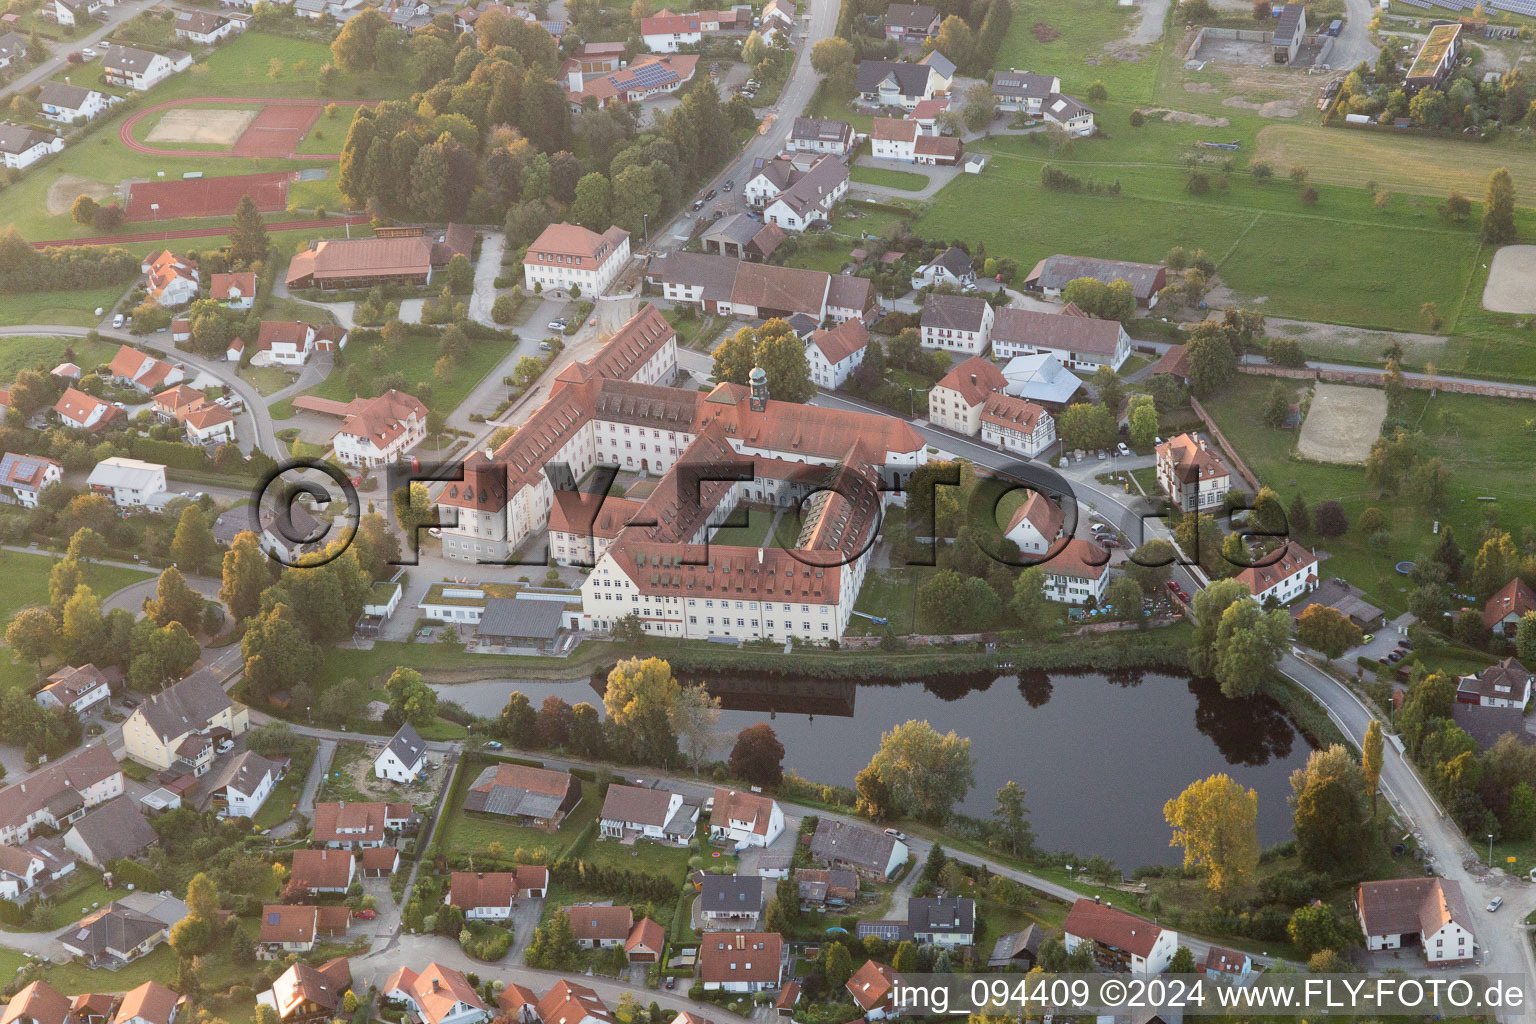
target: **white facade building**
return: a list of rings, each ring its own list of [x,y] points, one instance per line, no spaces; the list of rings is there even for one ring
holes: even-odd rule
[[[413,782],[426,768],[426,743],[409,723],[404,723],[375,759],[374,772],[376,778],[403,784]]]
[[[600,235],[578,225],[560,223],[549,225],[529,247],[524,258],[525,288],[529,293],[544,289],[579,290],[594,299],[604,293],[630,259],[630,239],[627,231],[613,226]]]
[[[87,483],[93,492],[106,495],[113,504],[122,507],[146,505],[150,498],[167,490],[165,466],[124,457],[112,457],[97,464],[88,476]]]

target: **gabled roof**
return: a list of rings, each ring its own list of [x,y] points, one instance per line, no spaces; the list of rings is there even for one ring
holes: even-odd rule
[[[630,235],[626,230],[613,226],[601,235],[579,225],[566,223],[556,223],[548,226],[528,247],[523,263],[534,265],[549,261],[539,259],[539,255],[558,255],[566,258],[562,265],[581,269],[592,270],[609,258]]]
[[[811,342],[822,354],[830,365],[835,365],[866,348],[869,338],[868,331],[860,320],[852,317],[830,330],[816,330],[811,337]]]
[[[1123,329],[1118,321],[1081,316],[1068,315],[1009,307],[997,310],[992,335],[995,342],[1014,343],[1109,358],[1117,352]]]
[[[1475,694],[1481,697],[1504,699],[1516,699],[1525,693],[1533,674],[1514,657],[1508,657],[1497,664],[1487,667],[1477,674],[1459,677],[1457,693]]]
[[[205,729],[216,715],[233,707],[233,702],[221,686],[210,677],[198,674],[191,676],[157,694],[150,696],[134,714],[143,720],[162,742],[169,742],[188,733]]]
[[[887,29],[895,27],[910,31],[928,31],[938,18],[938,10],[934,7],[926,5],[892,4],[887,7],[885,15],[885,24]]]
[[[827,143],[845,143],[851,141],[853,130],[851,124],[843,121],[806,117],[796,117],[793,123],[790,137],[797,140],[813,141]]]
[[[780,971],[783,955],[783,938],[777,932],[720,932],[706,934],[700,942],[699,965],[700,977],[706,983],[745,982],[777,982],[780,978]]]
[[[665,940],[665,931],[660,924],[648,917],[644,917],[635,924],[624,944],[624,948],[627,953],[637,950],[660,952]]]
[[[96,743],[61,761],[46,767],[22,781],[0,790],[0,826],[20,826],[32,814],[46,806],[60,796],[85,790],[122,771],[106,744]]]
[[[399,989],[409,994],[416,1005],[425,1024],[437,1024],[461,1002],[476,1009],[489,1010],[461,972],[432,962],[419,974],[404,966],[398,968],[380,990],[385,993]]]
[[[165,922],[116,903],[111,903],[87,916],[60,934],[57,939],[67,947],[79,954],[93,959],[111,951],[127,952],[167,929]]]
[[[811,210],[825,207],[828,200],[838,188],[850,180],[849,168],[839,160],[830,156],[823,156],[816,164],[778,196],[774,202],[783,202],[799,215],[803,216]]]
[[[253,297],[256,290],[256,281],[254,272],[241,272],[239,273],[216,273],[212,275],[210,285],[210,298],[221,301],[227,301],[235,291],[243,298]]]
[[[67,1024],[71,1008],[71,1000],[45,981],[37,980],[20,989],[7,1005],[4,1012],[0,1017],[0,1024],[13,1024],[20,1020],[34,1024]]]
[[[1288,538],[1272,562],[1273,553],[1265,559],[1269,564],[1245,568],[1234,577],[1246,585],[1255,596],[1298,573],[1309,572],[1316,574],[1317,556]]]
[[[666,824],[672,794],[666,790],[630,786],[614,783],[609,786],[600,815],[600,819],[624,822],[633,822],[660,828]]]
[[[226,758],[203,784],[208,792],[216,792],[223,789],[230,789],[247,796],[253,795],[268,776],[275,779],[283,772],[284,763],[268,759],[248,749]]]
[[[573,933],[578,940],[599,941],[623,941],[627,939],[634,925],[632,907],[597,904],[575,904],[567,908]]]
[[[123,796],[108,801],[91,810],[73,825],[72,829],[90,853],[91,858],[97,865],[105,866],[109,861],[134,857],[158,840],[158,835],[131,797]]]
[[[576,783],[570,773],[507,763],[486,766],[471,786],[464,803],[465,810],[520,816],[552,817]]]
[[[1197,435],[1185,433],[1169,439],[1156,449],[1157,459],[1171,462],[1173,474],[1179,481],[1186,484],[1229,476],[1228,472],[1216,456]]]
[[[262,911],[259,941],[263,943],[312,944],[320,936],[333,937],[346,934],[350,921],[350,909],[344,906],[266,905]]]
[[[1081,897],[1074,904],[1063,925],[1064,933],[1078,938],[1091,940],[1142,957],[1149,955],[1162,931],[1161,927],[1148,920],[1108,905]]]
[[[616,1019],[593,989],[561,978],[537,1003],[536,1011],[541,1024],[580,1024],[590,1017],[604,1024],[614,1024]]]
[[[350,849],[326,849],[294,850],[290,881],[311,890],[346,888],[353,874],[354,856]]]
[[[979,356],[973,356],[951,369],[935,386],[956,392],[971,407],[982,404],[991,394],[1004,388],[1008,383],[994,363]],[[930,306],[934,299],[944,296],[934,296],[929,299]]]
[[[975,925],[975,899],[960,897],[913,897],[908,900],[907,923],[909,930],[915,935],[930,933],[950,933],[973,934]]]
[[[860,62],[856,77],[855,91],[861,93],[875,93],[886,79],[893,80],[901,94],[906,97],[920,97],[927,91],[931,72],[927,66],[915,63],[865,60]]]
[[[915,142],[921,128],[915,120],[903,118],[875,117],[872,122],[870,136],[872,140],[898,142]]]
[[[403,724],[386,746],[386,750],[395,756],[400,763],[408,768],[413,768],[425,758],[425,742],[408,722]]]
[[[122,1024],[129,1021],[139,1020],[154,1024],[170,1024],[182,999],[180,995],[155,981],[151,980],[126,993],[113,1020],[113,1024]]]
[[[931,294],[924,305],[921,319],[922,327],[977,332],[982,330],[988,304],[984,298],[943,294]]]
[[[1065,513],[1057,504],[1038,491],[1033,491],[1025,502],[1016,510],[1004,532],[1005,536],[1012,533],[1017,526],[1027,519],[1038,533],[1048,541],[1053,541],[1058,537],[1065,519]]]
[[[726,875],[710,873],[703,880],[700,898],[700,909],[705,912],[724,913],[760,913],[763,901],[763,880],[755,875]]]
[[[845,984],[846,989],[862,1009],[867,1012],[883,1005],[888,1001],[895,986],[901,979],[891,967],[871,959],[856,971]]]
[[[753,833],[763,835],[767,834],[774,802],[772,798],[748,792],[717,787],[714,792],[714,802],[711,820],[712,824],[732,821],[751,822]]]
[[[1108,284],[1118,280],[1128,281],[1138,301],[1146,302],[1158,289],[1166,276],[1164,268],[1160,265],[1057,254],[1043,259],[1029,276],[1028,282],[1038,281],[1039,287],[1058,290],[1076,278],[1091,277]]]
[[[351,982],[350,966],[347,957],[337,957],[315,968],[303,963],[293,964],[273,982],[272,993],[275,1008],[281,1018],[286,1019],[292,1014],[305,1009],[308,1004],[331,1011],[337,1011]]]
[[[884,873],[890,864],[897,840],[883,831],[853,824],[823,815],[819,820],[810,845],[811,856],[826,863],[837,861],[861,866]]]
[[[874,284],[871,279],[848,274],[838,274],[831,277],[826,299],[828,307],[852,310],[861,315],[872,308],[874,304]],[[781,236],[783,231],[775,225],[768,225],[764,230],[771,228]],[[754,239],[754,244],[761,244],[761,238]]]
[[[7,452],[0,460],[0,485],[24,491],[38,491],[44,483],[44,477],[50,468],[62,472],[61,464],[52,459],[40,456],[11,453]]]
[[[1474,925],[1457,881],[1438,877],[1426,877],[1363,882],[1357,890],[1357,902],[1367,936],[1418,934],[1427,937],[1449,922],[1455,922],[1471,934]]]
[[[1532,612],[1536,612],[1536,593],[1520,577],[1515,577],[1486,602],[1483,613],[1484,627],[1490,629],[1507,617],[1512,615],[1518,618]]]
[[[46,82],[40,90],[37,99],[40,104],[70,110],[78,110],[87,102],[94,91],[65,83]]]
[[[509,907],[517,892],[516,877],[513,872],[479,872],[457,871],[450,876],[449,901],[455,906],[467,911],[483,907]]]
[[[930,68],[943,78],[948,79],[953,78],[957,70],[957,65],[939,51],[935,49],[923,57],[919,63]]]
[[[1097,580],[1108,571],[1108,553],[1092,542],[1073,537],[1058,549],[1053,551],[1050,560],[1043,564],[1045,573],[1082,579]]]
[[[316,281],[364,276],[426,275],[432,268],[433,240],[423,235],[414,236],[350,239],[322,239],[313,243],[312,247],[295,255],[284,280],[291,284],[311,274]]]

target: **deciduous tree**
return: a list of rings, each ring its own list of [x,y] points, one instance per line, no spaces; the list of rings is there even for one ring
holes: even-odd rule
[[[1164,803],[1164,817],[1173,830],[1171,845],[1183,848],[1185,868],[1202,867],[1207,871],[1207,886],[1223,900],[1230,899],[1248,880],[1258,864],[1259,846],[1256,823],[1258,801],[1255,790],[1244,788],[1223,772],[1192,783],[1179,797]]]
[[[729,767],[733,775],[755,785],[767,787],[777,786],[783,779],[782,761],[785,754],[785,749],[770,724],[763,722],[746,727],[739,732],[729,758]]]
[[[1484,201],[1481,237],[1484,242],[1496,245],[1512,241],[1517,233],[1514,218],[1515,194],[1511,175],[1507,168],[1498,168],[1489,176]]]
[[[1254,598],[1245,597],[1226,608],[1222,613],[1214,648],[1214,674],[1226,697],[1251,696],[1271,674],[1290,636],[1291,624],[1289,613],[1279,608],[1265,613]]]
[[[42,673],[42,662],[54,649],[58,641],[59,623],[47,609],[40,607],[29,607],[21,610],[14,615],[7,627],[5,637],[6,643],[21,659],[34,662],[39,678]]]
[[[1342,745],[1335,744],[1326,749],[1312,751],[1305,767],[1293,772],[1290,780],[1297,850],[1303,864],[1312,870],[1347,874],[1369,859],[1374,853],[1365,811],[1365,787],[1361,769]]]
[[[951,731],[941,735],[926,721],[910,720],[884,733],[879,748],[869,764],[889,792],[896,808],[928,821],[936,822],[945,819],[953,805],[963,799],[974,783],[974,760],[971,754],[971,741]]]
[[[1012,855],[1018,857],[1021,851],[1028,851],[1033,847],[1034,839],[1033,831],[1028,819],[1028,809],[1025,803],[1026,791],[1015,782],[1010,780],[997,790],[997,804],[993,813],[1001,837],[1007,842]]]
[[[1303,610],[1297,621],[1297,638],[1304,644],[1320,652],[1330,661],[1361,642],[1363,633],[1349,618],[1333,608],[1322,604],[1312,604]]]
[[[205,513],[198,504],[189,504],[182,512],[170,549],[171,556],[177,565],[192,573],[199,574],[205,571],[217,554],[218,547]]]

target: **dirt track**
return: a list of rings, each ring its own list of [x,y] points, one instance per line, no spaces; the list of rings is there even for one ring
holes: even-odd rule
[[[1491,263],[1489,277],[1482,296],[1483,307],[1492,311],[1529,314],[1536,313],[1536,245],[1506,245],[1496,252]]]
[[[183,106],[224,103],[250,105],[250,97],[197,97],[163,102],[136,112],[122,122],[119,128],[119,142],[132,151],[157,155],[205,158],[280,157],[321,161],[339,159],[340,154],[299,154],[295,150],[305,131],[329,103],[345,106],[366,105],[356,100],[264,99],[262,111],[236,142],[231,152],[165,149],[147,145],[136,140],[133,135],[134,126],[143,118],[153,113]],[[261,124],[263,117],[279,130],[253,137],[246,149],[241,146],[255,129],[267,127]],[[287,107],[304,108],[304,113],[278,111]],[[301,119],[305,126],[295,133],[294,128]]]
[[[1322,383],[1315,385],[1310,407],[1302,426],[1298,442],[1298,452],[1305,457],[1324,462],[1351,464],[1363,463],[1370,451],[1371,444],[1379,435],[1387,410],[1385,390]]]

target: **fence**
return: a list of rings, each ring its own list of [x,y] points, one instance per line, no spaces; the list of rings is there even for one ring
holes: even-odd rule
[[[1239,364],[1239,371],[1250,374],[1372,386],[1382,386],[1384,377],[1383,371],[1368,369],[1357,370],[1286,368],[1263,364]],[[1419,375],[1405,375],[1403,383],[1409,388],[1525,400],[1536,400],[1536,387],[1524,387],[1487,382],[1434,379]],[[1202,418],[1211,426],[1202,411]],[[1192,404],[1199,411],[1197,403],[1192,400]]]
[[[1227,440],[1215,422],[1198,400],[1191,396],[1190,401],[1191,407],[1200,418],[1209,434],[1222,450],[1229,465],[1234,468],[1253,492],[1257,493],[1261,486],[1257,478],[1238,455],[1235,449]]]

